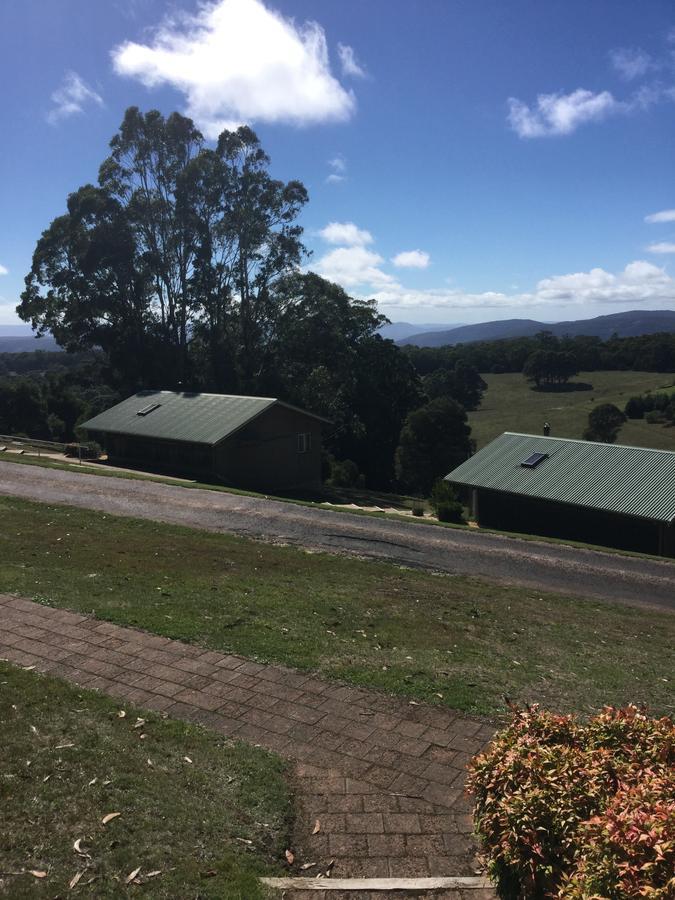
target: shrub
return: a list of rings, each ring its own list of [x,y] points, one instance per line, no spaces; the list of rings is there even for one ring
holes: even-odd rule
[[[648,424],[656,424],[660,423],[664,421],[664,416],[662,412],[658,410],[654,409],[647,412],[644,417]]]
[[[333,461],[331,465],[331,472],[330,483],[337,487],[355,487],[359,482],[359,470],[357,465],[351,460],[347,459],[342,461]]]
[[[504,897],[608,898],[612,900],[643,896],[655,900],[675,899],[675,806],[674,794],[675,726],[670,718],[652,719],[633,705],[622,709],[607,708],[584,724],[572,716],[556,715],[536,709],[515,710],[512,723],[497,735],[490,747],[472,762],[468,787],[475,796],[474,822],[489,857],[490,867]]]
[[[455,491],[451,484],[442,479],[438,479],[433,485],[430,498],[430,503],[439,521],[446,522],[462,523],[464,521],[463,512],[463,507],[457,496]]]

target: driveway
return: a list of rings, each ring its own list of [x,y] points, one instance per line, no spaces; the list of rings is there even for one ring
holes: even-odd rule
[[[675,562],[649,559],[466,530],[450,529],[418,522],[402,522],[308,507],[290,503],[159,483],[98,476],[0,461],[0,494],[48,503],[57,503],[237,535],[380,560],[444,573],[476,576],[502,583],[523,586],[531,590],[675,610]]]

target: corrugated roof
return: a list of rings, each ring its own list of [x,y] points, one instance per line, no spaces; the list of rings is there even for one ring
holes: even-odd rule
[[[274,398],[253,397],[217,394],[161,391],[142,391],[87,421],[81,426],[87,430],[213,445],[230,436],[270,407],[277,405],[292,409],[322,421],[327,421]]]
[[[675,452],[662,450],[505,432],[451,472],[445,479],[453,483],[555,501],[669,523],[675,521]],[[521,465],[527,458],[539,452],[547,457],[533,467]]]

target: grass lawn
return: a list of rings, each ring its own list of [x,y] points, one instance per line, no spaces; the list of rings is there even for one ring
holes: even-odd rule
[[[592,406],[604,403],[613,403],[622,410],[630,397],[642,393],[672,388],[675,383],[675,376],[668,374],[623,371],[582,372],[573,380],[594,385],[592,390],[585,391],[555,392],[533,391],[521,374],[482,375],[489,386],[478,411],[468,413],[472,434],[480,448],[505,431],[541,434],[544,421],[550,422],[552,436],[575,438],[582,438]],[[643,420],[629,420],[622,428],[617,439],[619,443],[675,450],[675,428],[665,428],[660,425],[650,425]]]
[[[675,615],[539,594],[523,588],[503,587],[459,576],[437,576],[381,563],[268,545],[237,537],[0,497],[0,592],[14,592],[50,605],[65,607],[213,648],[318,671],[323,675],[448,705],[462,710],[492,714],[502,710],[504,692],[517,701],[539,702],[558,709],[589,711],[606,703],[645,702],[659,712],[673,712],[672,647],[675,640]]]
[[[127,705],[123,719],[114,700],[0,662],[0,731],[3,740],[0,773],[0,894],[15,900],[69,896],[69,883],[80,875],[72,896],[115,898],[138,892],[154,898],[213,898],[239,900],[262,897],[257,877],[280,872],[292,806],[280,759],[261,750],[229,742],[202,729],[143,712],[143,727],[136,727],[138,712]],[[137,881],[127,886],[126,879],[140,866]],[[121,814],[104,825],[101,820],[114,811]]]

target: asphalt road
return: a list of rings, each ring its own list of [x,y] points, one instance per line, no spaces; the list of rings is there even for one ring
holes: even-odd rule
[[[490,534],[337,512],[276,501],[146,481],[111,478],[0,461],[0,493],[42,502],[64,504],[120,515],[147,519],[368,558],[453,574],[471,575],[503,583],[525,586],[531,590],[653,607],[675,611],[675,563]]]

